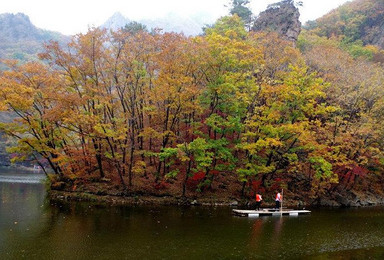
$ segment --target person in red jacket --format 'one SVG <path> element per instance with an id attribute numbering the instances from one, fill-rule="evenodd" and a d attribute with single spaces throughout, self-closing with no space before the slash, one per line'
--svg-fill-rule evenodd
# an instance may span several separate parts
<path id="1" fill-rule="evenodd" d="M 260 206 L 262 202 L 262 196 L 260 194 L 256 193 L 256 207 L 255 209 L 259 211 L 260 210 Z"/>

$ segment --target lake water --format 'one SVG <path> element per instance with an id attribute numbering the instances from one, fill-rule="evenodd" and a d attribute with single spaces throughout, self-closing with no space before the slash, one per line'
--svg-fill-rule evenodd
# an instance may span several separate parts
<path id="1" fill-rule="evenodd" d="M 267 217 L 250 219 L 231 216 L 231 208 L 221 207 L 214 208 L 200 207 L 179 208 L 175 207 L 100 207 L 85 203 L 73 203 L 64 205 L 50 205 L 45 198 L 45 187 L 40 183 L 43 175 L 31 173 L 19 174 L 1 171 L 0 179 L 0 259 L 384 259 L 384 208 L 334 209 L 313 210 L 312 215 L 293 217 Z"/>

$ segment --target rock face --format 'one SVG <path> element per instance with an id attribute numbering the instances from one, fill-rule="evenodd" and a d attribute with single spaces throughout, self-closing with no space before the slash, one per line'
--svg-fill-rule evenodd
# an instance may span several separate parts
<path id="1" fill-rule="evenodd" d="M 295 5 L 293 0 L 285 0 L 269 6 L 265 11 L 260 13 L 255 22 L 252 28 L 252 32 L 253 31 L 276 32 L 282 36 L 287 40 L 294 42 L 296 42 L 301 31 L 301 23 L 299 20 L 300 14 L 298 9 Z"/>
<path id="2" fill-rule="evenodd" d="M 375 45 L 380 46 L 383 50 L 384 48 L 384 13 L 381 18 L 376 20 L 372 22 L 372 26 L 371 27 L 367 26 L 362 30 L 363 34 L 362 40 L 365 45 Z"/>
<path id="3" fill-rule="evenodd" d="M 317 206 L 345 207 L 354 207 L 369 206 L 373 206 L 384 205 L 384 197 L 381 195 L 373 194 L 372 192 L 344 191 L 335 192 L 330 196 L 321 197 Z"/>

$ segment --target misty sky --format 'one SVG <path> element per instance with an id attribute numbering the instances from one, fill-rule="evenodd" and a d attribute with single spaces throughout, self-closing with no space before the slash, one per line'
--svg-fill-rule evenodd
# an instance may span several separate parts
<path id="1" fill-rule="evenodd" d="M 67 0 L 63 1 L 55 0 L 2 0 L 0 7 L 0 13 L 14 13 L 21 12 L 27 14 L 30 18 L 33 24 L 40 28 L 56 31 L 66 34 L 75 34 L 81 32 L 85 32 L 89 26 L 98 26 L 105 22 L 110 16 L 119 11 L 125 16 L 133 20 L 161 17 L 171 12 L 183 15 L 192 15 L 199 12 L 207 13 L 207 19 L 206 23 L 211 23 L 219 17 L 227 14 L 229 9 L 223 6 L 229 4 L 230 0 Z M 313 20 L 322 15 L 348 1 L 346 0 L 303 0 L 304 5 L 301 9 L 301 21 Z M 250 6 L 253 12 L 257 14 L 265 9 L 267 5 L 279 1 L 277 0 L 251 0 Z"/>

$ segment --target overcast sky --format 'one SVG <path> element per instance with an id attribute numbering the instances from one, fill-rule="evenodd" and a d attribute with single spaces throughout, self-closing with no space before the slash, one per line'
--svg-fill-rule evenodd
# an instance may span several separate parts
<path id="1" fill-rule="evenodd" d="M 172 12 L 184 15 L 191 15 L 198 12 L 208 13 L 212 17 L 207 17 L 207 24 L 211 20 L 227 14 L 229 9 L 223 6 L 229 3 L 229 0 L 67 0 L 63 1 L 47 0 L 2 0 L 0 7 L 0 13 L 16 13 L 21 12 L 27 14 L 30 18 L 33 24 L 40 28 L 56 31 L 66 34 L 75 34 L 81 32 L 85 32 L 89 26 L 98 26 L 102 24 L 111 16 L 116 12 L 120 12 L 125 16 L 133 20 L 138 20 L 144 18 L 154 18 L 164 16 L 168 13 Z M 301 9 L 301 21 L 313 20 L 323 15 L 329 11 L 348 1 L 349 0 L 303 0 L 304 5 Z M 253 12 L 257 14 L 265 9 L 267 5 L 279 1 L 277 0 L 251 0 L 250 6 Z"/>

